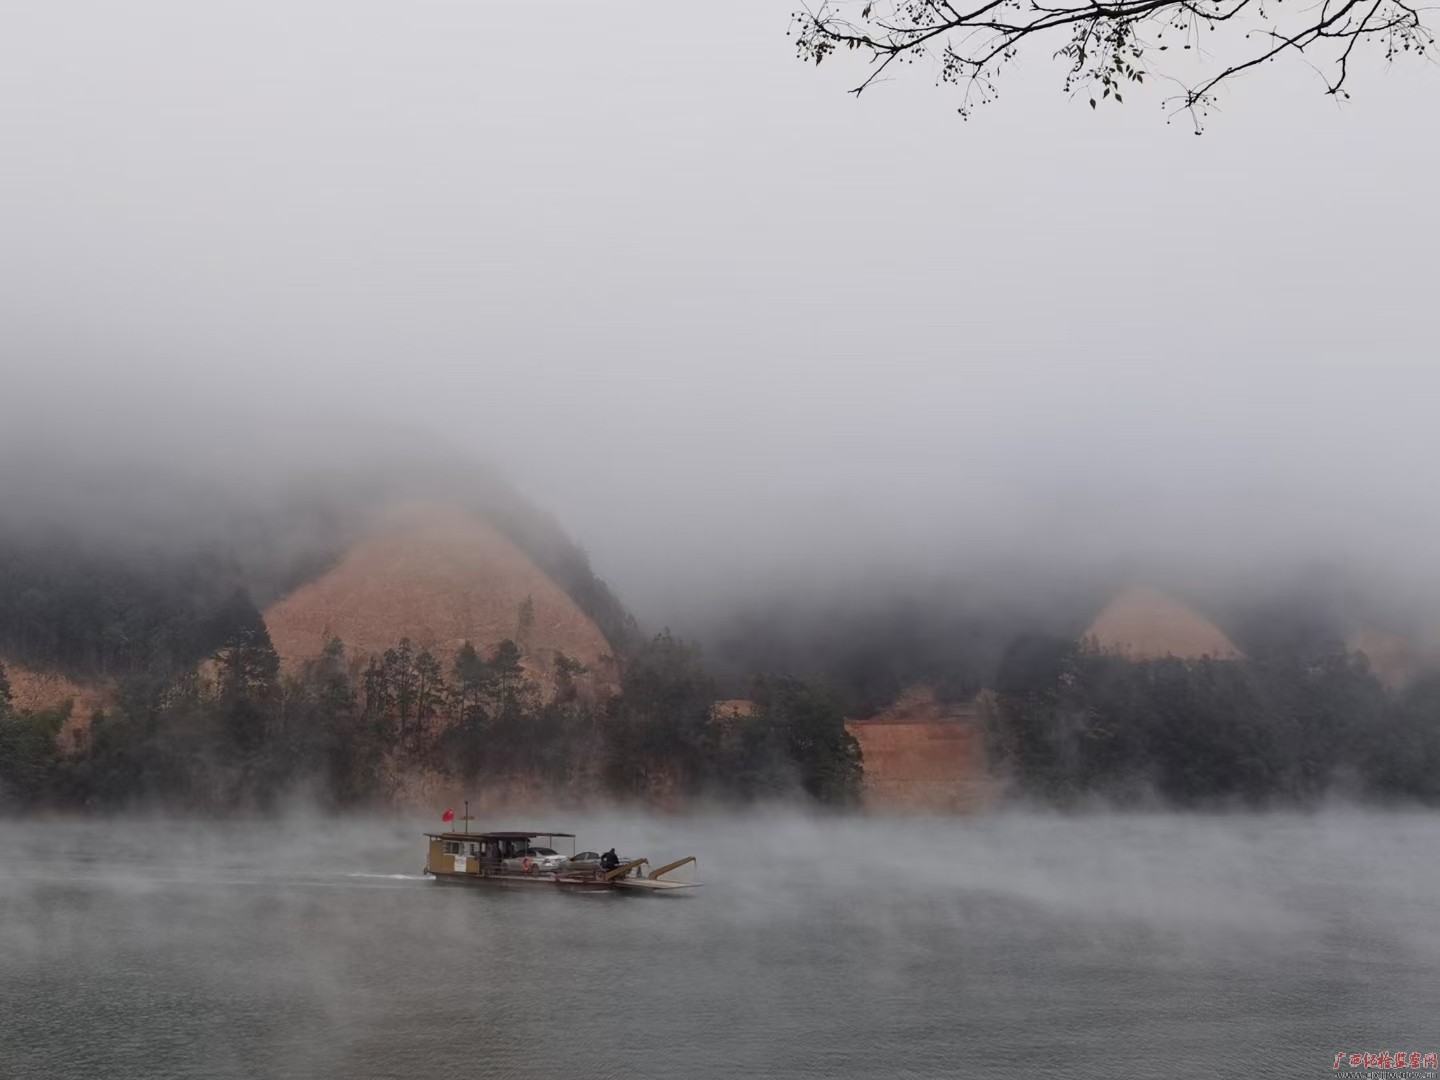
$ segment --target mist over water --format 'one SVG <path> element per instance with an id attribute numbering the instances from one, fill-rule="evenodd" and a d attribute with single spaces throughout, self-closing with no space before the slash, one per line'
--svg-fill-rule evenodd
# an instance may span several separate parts
<path id="1" fill-rule="evenodd" d="M 575 1071 L 600 1077 L 933 1076 L 1317 1076 L 1340 1050 L 1433 1049 L 1440 933 L 1433 917 L 1440 826 L 1430 815 L 1336 811 L 1312 815 L 1002 814 L 976 819 L 817 818 L 770 808 L 737 815 L 586 817 L 579 845 L 665 859 L 695 853 L 704 887 L 679 896 L 573 895 L 441 886 L 420 877 L 425 821 L 304 817 L 276 823 L 155 821 L 7 823 L 0 828 L 0 1075 L 78 1079 L 549 1076 Z M 485 824 L 567 826 L 561 814 Z"/>

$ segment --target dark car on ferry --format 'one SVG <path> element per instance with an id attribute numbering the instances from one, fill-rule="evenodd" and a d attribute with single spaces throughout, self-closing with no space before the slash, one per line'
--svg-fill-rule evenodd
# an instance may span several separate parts
<path id="1" fill-rule="evenodd" d="M 572 871 L 589 871 L 598 868 L 601 856 L 599 852 L 589 851 L 583 851 L 570 856 L 566 861 L 566 869 Z"/>
<path id="2" fill-rule="evenodd" d="M 566 860 L 565 873 L 590 873 L 601 869 L 601 853 L 593 851 L 584 851 L 571 856 Z M 619 856 L 617 865 L 623 865 L 630 861 L 627 857 Z"/>

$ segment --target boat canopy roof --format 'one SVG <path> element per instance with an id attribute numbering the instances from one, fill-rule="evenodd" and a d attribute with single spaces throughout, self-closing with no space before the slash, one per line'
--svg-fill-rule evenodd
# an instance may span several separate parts
<path id="1" fill-rule="evenodd" d="M 557 831 L 503 831 L 499 832 L 476 832 L 462 833 L 450 832 L 425 834 L 428 838 L 450 841 L 454 840 L 465 841 L 500 840 L 531 840 L 541 837 L 557 837 L 574 838 L 576 834 Z"/>

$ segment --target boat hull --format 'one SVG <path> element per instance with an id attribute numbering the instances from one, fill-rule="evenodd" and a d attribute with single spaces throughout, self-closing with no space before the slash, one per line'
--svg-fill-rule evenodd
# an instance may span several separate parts
<path id="1" fill-rule="evenodd" d="M 496 887 L 527 888 L 555 888 L 578 891 L 613 890 L 617 883 L 600 879 L 561 877 L 555 875 L 499 874 L 475 874 L 435 871 L 427 868 L 424 872 L 439 883 Z"/>

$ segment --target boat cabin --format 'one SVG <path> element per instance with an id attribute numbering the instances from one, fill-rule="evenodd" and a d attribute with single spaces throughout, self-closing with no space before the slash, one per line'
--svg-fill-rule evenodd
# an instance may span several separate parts
<path id="1" fill-rule="evenodd" d="M 534 872 L 523 867 L 514 867 L 514 860 L 524 861 L 539 839 L 545 841 L 545 847 L 555 851 L 554 842 L 557 838 L 570 840 L 571 855 L 575 853 L 575 836 L 571 833 L 511 831 L 478 833 L 428 833 L 429 849 L 425 870 L 432 874 L 457 874 L 486 876 Z"/>

